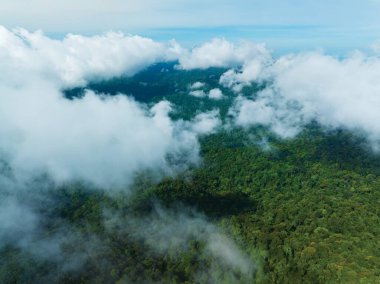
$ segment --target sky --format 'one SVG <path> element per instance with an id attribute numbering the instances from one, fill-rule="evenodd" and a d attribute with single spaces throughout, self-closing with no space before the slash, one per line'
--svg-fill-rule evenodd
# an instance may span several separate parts
<path id="1" fill-rule="evenodd" d="M 344 50 L 367 47 L 380 39 L 380 0 L 321 0 L 317 1 L 305 0 L 268 0 L 264 1 L 252 0 L 210 0 L 206 1 L 196 0 L 143 0 L 137 1 L 133 0 L 55 0 L 0 0 L 0 24 L 8 28 L 22 27 L 32 31 L 40 29 L 50 36 L 60 37 L 67 33 L 97 34 L 111 30 L 148 36 L 156 40 L 168 40 L 174 38 L 184 45 L 192 46 L 214 37 L 222 37 L 231 40 L 247 39 L 258 42 L 265 42 L 272 48 L 286 51 L 306 49 Z"/>

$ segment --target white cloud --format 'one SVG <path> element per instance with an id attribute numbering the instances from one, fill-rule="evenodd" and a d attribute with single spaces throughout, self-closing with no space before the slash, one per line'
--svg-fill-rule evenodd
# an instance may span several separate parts
<path id="1" fill-rule="evenodd" d="M 90 80 L 107 79 L 124 74 L 131 75 L 156 62 L 171 60 L 175 60 L 182 51 L 181 47 L 173 41 L 169 44 L 156 42 L 150 39 L 137 36 L 127 36 L 120 33 L 107 33 L 103 35 L 88 37 L 69 34 L 62 40 L 54 40 L 44 36 L 42 32 L 31 33 L 22 29 L 10 31 L 0 26 L 0 57 L 2 61 L 1 69 L 6 76 L 10 71 L 15 70 L 13 63 L 17 65 L 17 71 L 22 78 L 22 72 L 31 72 L 36 73 L 64 87 L 84 86 Z"/>
<path id="2" fill-rule="evenodd" d="M 240 97 L 235 101 L 235 105 L 230 109 L 229 114 L 233 116 L 236 125 L 244 127 L 249 127 L 253 125 L 262 125 L 267 127 L 282 138 L 291 138 L 298 134 L 304 121 L 302 120 L 303 116 L 299 114 L 297 108 L 290 108 L 284 100 L 276 98 L 276 94 L 269 90 L 268 91 L 262 92 L 257 100 L 251 100 L 246 98 Z"/>
<path id="3" fill-rule="evenodd" d="M 161 102 L 148 111 L 126 96 L 106 97 L 100 97 L 88 91 L 84 98 L 71 101 L 64 99 L 57 90 L 41 82 L 15 89 L 1 88 L 0 103 L 0 149 L 9 157 L 8 161 L 16 174 L 31 176 L 36 173 L 47 172 L 57 181 L 66 181 L 74 179 L 85 180 L 104 187 L 124 185 L 128 183 L 136 171 L 145 168 L 159 168 L 164 169 L 168 166 L 165 159 L 167 154 L 182 148 L 197 152 L 198 147 L 195 133 L 192 140 L 184 139 L 181 132 L 186 130 L 178 129 L 175 123 L 170 120 L 168 114 L 171 109 L 167 102 Z M 196 162 L 197 153 L 191 158 Z"/>
<path id="4" fill-rule="evenodd" d="M 205 83 L 201 82 L 196 82 L 194 83 L 190 86 L 190 87 L 191 90 L 195 90 L 203 88 L 205 85 Z"/>
<path id="5" fill-rule="evenodd" d="M 189 95 L 190 93 L 190 95 L 195 97 L 202 98 L 206 97 L 208 95 L 202 90 L 192 90 L 194 91 L 190 91 Z"/>
<path id="6" fill-rule="evenodd" d="M 225 68 L 238 67 L 242 65 L 246 62 L 262 56 L 267 53 L 265 45 L 261 44 L 256 45 L 249 42 L 243 42 L 236 44 L 230 42 L 224 39 L 216 38 L 190 50 L 192 51 L 183 52 L 179 58 L 180 68 L 187 70 L 192 69 L 206 69 L 212 67 L 223 67 Z"/>
<path id="7" fill-rule="evenodd" d="M 146 168 L 157 168 L 164 171 L 171 171 L 174 165 L 169 165 L 166 158 L 170 154 L 172 163 L 176 156 L 186 156 L 186 162 L 197 163 L 199 146 L 197 136 L 211 131 L 219 123 L 214 112 L 197 116 L 192 123 L 174 122 L 169 118 L 170 104 L 164 101 L 157 104 L 150 109 L 123 95 L 111 97 L 96 95 L 88 90 L 82 99 L 67 100 L 63 97 L 60 90 L 65 87 L 81 86 L 92 80 L 106 79 L 124 74 L 130 75 L 155 62 L 174 59 L 182 52 L 180 47 L 175 44 L 163 44 L 144 38 L 112 33 L 101 36 L 87 37 L 76 35 L 69 35 L 63 41 L 49 39 L 41 33 L 30 33 L 24 30 L 12 32 L 0 27 L 0 57 L 2 64 L 0 68 L 2 75 L 0 79 L 0 151 L 19 179 L 27 178 L 45 172 L 49 174 L 58 182 L 78 179 L 88 181 L 105 187 L 126 185 L 138 170 Z"/>
<path id="8" fill-rule="evenodd" d="M 206 97 L 213 100 L 219 100 L 223 98 L 224 97 L 222 91 L 218 88 L 213 88 L 215 89 L 211 89 L 208 93 L 203 90 L 196 89 L 189 92 L 189 95 L 199 98 L 206 98 Z"/>
<path id="9" fill-rule="evenodd" d="M 259 80 L 259 77 L 265 68 L 273 62 L 270 56 L 268 51 L 263 50 L 262 55 L 258 56 L 253 59 L 248 59 L 243 65 L 240 70 L 231 69 L 225 72 L 220 78 L 219 82 L 222 86 L 230 88 L 236 93 L 241 92 L 243 87 L 251 84 L 251 82 Z"/>
<path id="10" fill-rule="evenodd" d="M 261 80 L 265 80 L 272 83 L 253 100 L 244 100 L 238 103 L 237 120 L 238 124 L 258 123 L 271 126 L 274 131 L 281 135 L 287 136 L 296 134 L 298 129 L 312 120 L 316 120 L 323 125 L 329 128 L 343 127 L 348 129 L 361 131 L 367 134 L 371 141 L 380 141 L 380 127 L 378 123 L 380 119 L 380 63 L 379 57 L 371 57 L 360 53 L 356 53 L 345 59 L 339 59 L 319 53 L 306 53 L 304 54 L 292 55 L 281 57 L 271 66 L 265 69 L 259 76 Z"/>
<path id="11" fill-rule="evenodd" d="M 200 135 L 205 134 L 209 134 L 213 132 L 221 125 L 221 121 L 219 116 L 219 110 L 215 110 L 208 112 L 199 114 L 193 119 L 192 124 L 192 130 L 196 133 Z"/>
<path id="12" fill-rule="evenodd" d="M 223 98 L 223 94 L 221 90 L 219 88 L 215 88 L 210 90 L 208 96 L 210 99 L 219 100 Z"/>

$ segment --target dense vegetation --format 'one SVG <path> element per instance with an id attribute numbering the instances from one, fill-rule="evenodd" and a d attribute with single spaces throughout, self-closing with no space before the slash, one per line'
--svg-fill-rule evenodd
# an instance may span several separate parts
<path id="1" fill-rule="evenodd" d="M 49 204 L 54 204 L 43 209 L 46 219 L 41 228 L 43 236 L 48 237 L 66 228 L 80 237 L 66 237 L 62 244 L 64 253 L 59 261 L 39 257 L 10 245 L 0 251 L 0 280 L 4 283 L 133 283 L 380 283 L 380 157 L 367 148 L 364 139 L 345 130 L 325 131 L 313 122 L 294 140 L 279 140 L 262 128 L 224 130 L 202 138 L 202 164 L 198 167 L 157 182 L 147 173 L 141 173 L 128 193 L 108 194 L 81 183 L 56 186 L 52 184 L 49 193 Z M 205 220 L 230 237 L 256 266 L 245 274 L 238 268 L 232 268 L 207 252 L 207 239 L 194 237 L 179 247 L 173 246 L 157 252 L 152 249 L 147 238 L 136 237 L 136 230 L 143 230 L 142 221 L 154 217 L 161 208 L 171 216 L 183 214 Z M 151 79 L 162 85 L 156 91 L 180 107 L 178 116 L 186 119 L 201 109 L 220 108 L 224 119 L 233 94 L 223 89 L 228 98 L 217 102 L 184 95 L 189 82 L 199 81 L 206 82 L 206 88 L 217 87 L 218 70 L 186 72 L 159 72 L 160 78 Z M 128 82 L 113 80 L 114 93 L 125 91 L 120 85 L 150 79 L 143 73 Z M 67 267 L 78 255 L 87 255 L 75 271 Z M 105 211 L 116 217 L 118 226 L 110 226 Z M 158 97 L 144 97 L 142 101 L 155 101 Z M 178 84 L 175 89 L 166 88 L 174 81 Z M 158 243 L 163 240 L 153 234 L 152 239 Z M 92 88 L 102 91 L 103 87 L 93 84 Z M 244 91 L 252 92 L 257 86 Z"/>

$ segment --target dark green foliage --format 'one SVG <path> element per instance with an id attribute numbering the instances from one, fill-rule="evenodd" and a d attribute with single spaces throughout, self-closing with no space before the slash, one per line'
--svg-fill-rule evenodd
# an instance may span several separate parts
<path id="1" fill-rule="evenodd" d="M 252 205 L 247 212 L 246 204 L 242 203 L 241 212 L 235 212 L 232 216 L 224 215 L 224 224 L 232 227 L 236 237 L 243 241 L 248 247 L 260 248 L 267 252 L 264 262 L 265 282 L 272 283 L 377 283 L 380 279 L 380 245 L 379 241 L 380 229 L 380 198 L 379 157 L 373 153 L 369 154 L 363 147 L 361 140 L 344 131 L 325 133 L 312 128 L 293 141 L 272 141 L 272 151 L 266 152 L 253 144 L 249 145 L 249 138 L 239 131 L 214 135 L 208 138 L 203 151 L 205 162 L 203 167 L 196 172 L 191 183 L 195 186 L 202 183 L 201 188 L 205 189 L 201 196 L 224 194 L 224 192 L 245 194 Z M 246 146 L 230 147 L 230 143 L 220 142 L 229 140 L 225 136 L 240 136 L 239 141 L 246 139 Z M 185 187 L 183 195 L 188 201 L 189 189 Z M 231 208 L 226 206 L 224 211 L 228 212 Z M 199 202 L 195 200 L 194 205 L 199 207 Z M 235 207 L 233 199 L 229 206 Z M 202 210 L 208 211 L 207 205 Z"/>

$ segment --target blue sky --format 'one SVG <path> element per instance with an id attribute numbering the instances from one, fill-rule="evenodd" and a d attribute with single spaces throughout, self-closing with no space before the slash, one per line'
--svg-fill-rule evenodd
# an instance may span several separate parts
<path id="1" fill-rule="evenodd" d="M 59 36 L 68 32 L 75 33 L 94 34 L 112 30 L 141 34 L 157 39 L 166 40 L 174 38 L 183 44 L 191 46 L 214 37 L 224 37 L 231 40 L 249 39 L 258 42 L 266 42 L 271 49 L 288 51 L 319 48 L 336 52 L 360 48 L 365 48 L 380 39 L 380 0 L 264 0 L 202 0 L 79 0 L 0 0 L 0 24 L 9 28 L 22 27 L 31 30 L 41 29 L 50 35 Z"/>
<path id="2" fill-rule="evenodd" d="M 368 51 L 380 36 L 377 29 L 356 29 L 336 28 L 324 26 L 292 25 L 253 25 L 251 26 L 233 26 L 211 27 L 187 28 L 167 28 L 147 30 L 141 32 L 141 34 L 158 40 L 169 40 L 174 37 L 178 41 L 187 46 L 192 46 L 198 43 L 206 41 L 212 37 L 222 37 L 232 41 L 250 40 L 256 42 L 265 42 L 270 49 L 276 54 L 313 50 L 323 50 L 330 53 L 339 54 L 350 52 L 357 49 Z"/>

